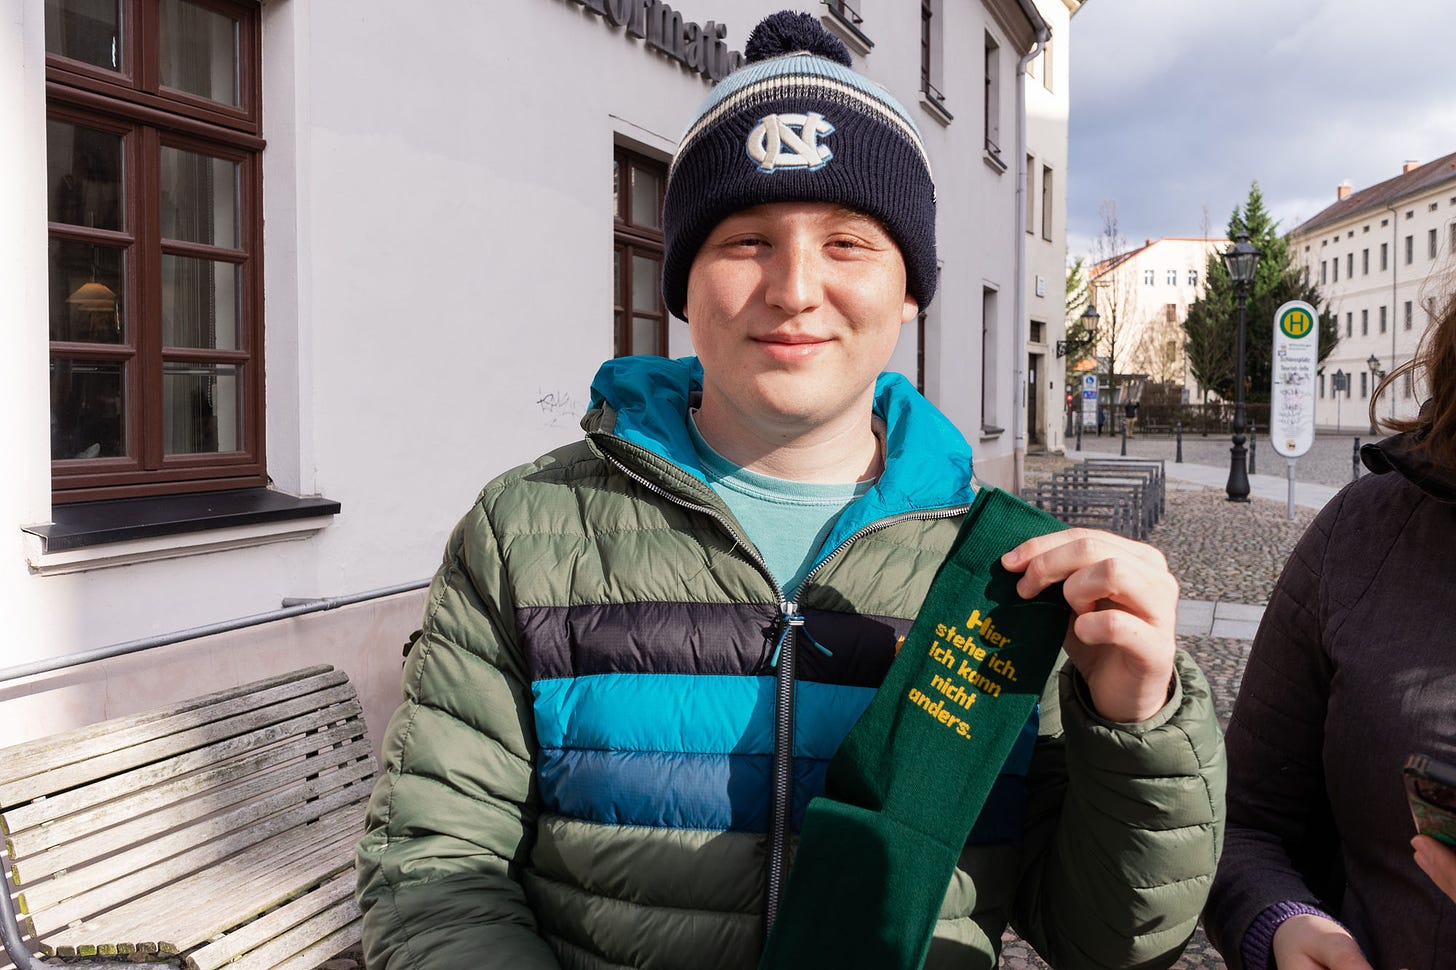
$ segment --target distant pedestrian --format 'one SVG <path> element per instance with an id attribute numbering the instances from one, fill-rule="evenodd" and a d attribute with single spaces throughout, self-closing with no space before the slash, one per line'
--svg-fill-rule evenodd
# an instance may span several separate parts
<path id="1" fill-rule="evenodd" d="M 1325 507 L 1296 548 L 1280 577 L 1252 648 L 1227 735 L 1230 768 L 1229 817 L 1225 850 L 1204 917 L 1208 935 L 1234 969 L 1456 967 L 1456 851 L 1414 831 L 1400 770 L 1411 752 L 1456 763 L 1456 573 L 1450 553 L 1456 545 L 1456 297 L 1450 299 L 1413 360 L 1391 371 L 1370 398 L 1369 413 L 1375 423 L 1378 399 L 1408 377 L 1430 389 L 1417 418 L 1380 422 L 1400 433 L 1362 448 L 1359 456 L 1371 473 L 1350 484 Z"/>

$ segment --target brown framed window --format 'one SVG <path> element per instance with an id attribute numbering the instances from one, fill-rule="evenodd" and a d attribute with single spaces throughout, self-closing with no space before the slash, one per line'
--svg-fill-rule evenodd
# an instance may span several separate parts
<path id="1" fill-rule="evenodd" d="M 668 354 L 668 313 L 661 296 L 664 246 L 661 214 L 667 175 L 667 164 L 618 146 L 613 159 L 614 223 L 614 356 Z"/>
<path id="2" fill-rule="evenodd" d="M 258 3 L 228 0 L 51 0 L 46 5 L 48 256 L 52 477 L 55 503 L 265 485 L 261 224 L 260 15 Z"/>

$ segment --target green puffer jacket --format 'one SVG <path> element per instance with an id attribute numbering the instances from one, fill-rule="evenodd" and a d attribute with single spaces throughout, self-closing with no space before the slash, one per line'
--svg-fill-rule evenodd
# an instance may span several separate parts
<path id="1" fill-rule="evenodd" d="M 800 589 L 783 591 L 702 476 L 684 419 L 701 376 L 695 362 L 629 358 L 605 364 L 594 384 L 587 439 L 491 481 L 453 533 L 428 597 L 424 628 L 405 665 L 403 702 L 387 728 L 384 774 L 375 790 L 358 856 L 366 957 L 373 970 L 412 968 L 753 968 L 762 946 L 764 901 L 833 752 L 872 696 L 973 499 L 969 448 L 953 426 L 899 377 L 882 377 L 874 409 L 885 427 L 886 469 L 877 486 L 846 511 Z M 1055 967 L 1167 966 L 1192 932 L 1215 869 L 1223 823 L 1224 756 L 1207 686 L 1193 662 L 1180 654 L 1172 699 L 1158 717 L 1137 726 L 1111 725 L 1092 715 L 1083 684 L 1069 666 L 1054 678 L 988 798 L 947 892 L 927 967 L 991 968 L 1008 921 Z"/>

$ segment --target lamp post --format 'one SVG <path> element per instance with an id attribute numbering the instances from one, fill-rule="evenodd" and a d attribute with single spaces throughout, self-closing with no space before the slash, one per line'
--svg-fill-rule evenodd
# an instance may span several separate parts
<path id="1" fill-rule="evenodd" d="M 1247 502 L 1250 490 L 1246 465 L 1245 410 L 1246 307 L 1248 291 L 1253 281 L 1261 252 L 1249 240 L 1247 233 L 1238 233 L 1235 238 L 1235 244 L 1222 255 L 1238 297 L 1238 313 L 1235 367 L 1235 413 L 1233 427 L 1230 471 L 1226 487 L 1227 497 L 1230 502 Z"/>
<path id="2" fill-rule="evenodd" d="M 1341 369 L 1337 369 L 1333 375 L 1332 384 L 1334 395 L 1337 402 L 1337 433 L 1342 431 L 1342 425 L 1340 415 L 1340 411 L 1344 392 L 1347 391 L 1349 376 Z"/>
<path id="3" fill-rule="evenodd" d="M 1380 359 L 1372 353 L 1366 360 L 1367 367 L 1370 373 L 1370 394 L 1373 399 L 1375 392 L 1375 388 L 1379 380 L 1383 378 L 1384 373 L 1380 366 Z M 1372 437 L 1378 433 L 1374 420 L 1374 409 L 1370 408 L 1371 422 L 1369 432 Z"/>

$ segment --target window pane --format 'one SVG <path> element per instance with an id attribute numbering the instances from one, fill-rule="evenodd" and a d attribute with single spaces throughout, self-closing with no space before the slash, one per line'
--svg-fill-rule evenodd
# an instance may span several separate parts
<path id="1" fill-rule="evenodd" d="M 47 161 L 48 217 L 50 221 L 80 226 L 117 230 L 123 230 L 122 135 L 57 120 L 47 120 Z"/>
<path id="2" fill-rule="evenodd" d="M 232 161 L 165 146 L 161 148 L 161 217 L 162 235 L 166 238 L 202 243 L 227 248 L 237 248 L 241 246 L 238 212 L 240 165 Z"/>
<path id="3" fill-rule="evenodd" d="M 634 317 L 632 321 L 632 353 L 636 355 L 663 355 L 663 349 L 658 343 L 659 325 L 659 319 Z"/>
<path id="4" fill-rule="evenodd" d="M 653 313 L 658 312 L 660 303 L 661 277 L 660 260 L 635 254 L 632 257 L 632 310 Z"/>
<path id="5" fill-rule="evenodd" d="M 45 0 L 45 44 L 46 51 L 109 70 L 120 70 L 119 0 Z"/>
<path id="6" fill-rule="evenodd" d="M 162 255 L 162 317 L 164 346 L 232 350 L 240 349 L 238 322 L 241 316 L 241 266 L 236 264 L 170 255 Z"/>
<path id="7" fill-rule="evenodd" d="M 190 454 L 238 451 L 242 438 L 242 408 L 239 367 L 235 365 L 218 365 L 183 363 L 164 363 L 163 368 L 164 443 L 166 454 Z"/>
<path id="8" fill-rule="evenodd" d="M 51 393 L 51 455 L 53 460 L 81 459 L 125 456 L 124 363 L 117 361 L 96 361 L 53 356 L 50 365 Z"/>
<path id="9" fill-rule="evenodd" d="M 182 0 L 160 0 L 160 80 L 162 85 L 230 105 L 238 105 L 238 24 L 233 18 Z"/>
<path id="10" fill-rule="evenodd" d="M 660 228 L 660 213 L 659 204 L 660 180 L 657 174 L 632 164 L 630 168 L 631 178 L 631 221 L 634 225 L 652 228 Z"/>
<path id="11" fill-rule="evenodd" d="M 120 248 L 51 238 L 49 245 L 49 307 L 51 340 L 115 344 L 124 341 L 124 251 Z"/>
<path id="12" fill-rule="evenodd" d="M 614 158 L 613 162 L 612 177 L 614 211 L 614 218 L 618 219 L 622 219 L 621 194 L 621 182 L 620 161 Z"/>

